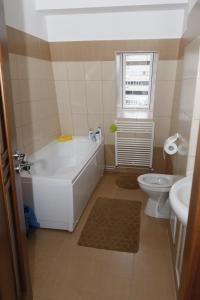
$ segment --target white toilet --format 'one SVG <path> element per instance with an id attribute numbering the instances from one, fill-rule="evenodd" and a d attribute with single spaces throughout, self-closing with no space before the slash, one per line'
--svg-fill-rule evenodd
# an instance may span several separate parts
<path id="1" fill-rule="evenodd" d="M 168 198 L 169 194 L 169 191 L 174 182 L 174 176 L 172 175 L 158 174 L 149 173 L 147 174 L 141 175 L 137 178 L 140 188 L 149 195 L 148 201 L 145 208 L 145 213 L 150 216 L 152 217 L 161 218 L 169 218 L 170 212 L 169 202 Z"/>

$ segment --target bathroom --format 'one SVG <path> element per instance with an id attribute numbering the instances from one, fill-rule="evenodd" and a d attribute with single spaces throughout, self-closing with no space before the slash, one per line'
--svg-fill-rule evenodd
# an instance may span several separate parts
<path id="1" fill-rule="evenodd" d="M 200 83 L 199 79 L 200 63 L 200 35 L 198 23 L 200 12 L 199 0 L 153 0 L 101 1 L 28 0 L 0 0 L 4 3 L 5 30 L 7 37 L 7 54 L 9 59 L 10 95 L 9 114 L 11 133 L 7 131 L 6 140 L 10 135 L 14 156 L 15 176 L 20 215 L 23 215 L 23 205 L 27 205 L 36 218 L 36 227 L 26 232 L 24 216 L 20 216 L 21 224 L 16 225 L 16 215 L 14 219 L 14 227 L 23 227 L 23 239 L 16 243 L 16 255 L 24 248 L 20 259 L 14 259 L 14 273 L 24 274 L 16 280 L 16 297 L 5 296 L 1 299 L 74 300 L 111 300 L 147 300 L 188 300 L 199 299 L 200 295 L 190 292 L 197 289 L 197 278 L 188 278 L 195 266 L 190 249 L 194 243 L 193 236 L 199 227 L 194 208 L 198 211 L 197 191 L 199 176 L 193 176 L 193 172 L 198 173 L 198 160 L 195 164 L 200 115 Z M 192 181 L 193 185 L 190 209 L 189 204 Z M 7 110 L 2 99 L 2 111 Z M 22 297 L 23 289 L 30 292 Z"/>

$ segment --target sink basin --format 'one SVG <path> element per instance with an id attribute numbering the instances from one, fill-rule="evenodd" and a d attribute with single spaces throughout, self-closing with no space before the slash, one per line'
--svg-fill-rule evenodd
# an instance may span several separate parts
<path id="1" fill-rule="evenodd" d="M 187 224 L 189 207 L 191 190 L 192 184 L 192 178 L 190 177 L 184 177 L 173 184 L 172 188 L 170 189 L 169 198 L 171 207 L 177 217 L 182 224 L 186 226 Z"/>

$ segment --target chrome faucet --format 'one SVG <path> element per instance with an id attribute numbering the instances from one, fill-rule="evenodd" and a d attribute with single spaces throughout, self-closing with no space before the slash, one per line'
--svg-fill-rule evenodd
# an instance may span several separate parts
<path id="1" fill-rule="evenodd" d="M 34 163 L 28 161 L 28 158 L 26 154 L 25 153 L 17 152 L 13 154 L 13 157 L 17 162 L 15 169 L 17 173 L 20 173 L 21 171 L 25 171 L 29 173 L 30 174 L 31 167 Z"/>

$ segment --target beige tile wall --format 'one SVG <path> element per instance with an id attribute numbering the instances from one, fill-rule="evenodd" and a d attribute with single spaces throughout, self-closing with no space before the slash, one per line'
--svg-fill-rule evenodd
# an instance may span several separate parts
<path id="1" fill-rule="evenodd" d="M 28 57 L 32 57 L 44 60 L 51 60 L 50 49 L 49 44 L 48 42 L 44 40 L 24 32 L 12 27 L 8 26 L 6 26 L 7 30 L 8 43 L 8 47 L 9 53 L 20 55 Z"/>
<path id="2" fill-rule="evenodd" d="M 94 129 L 100 126 L 103 128 L 105 136 L 105 143 L 108 145 L 114 145 L 114 135 L 110 132 L 109 128 L 116 118 L 116 89 L 115 76 L 116 74 L 114 61 L 77 62 L 52 62 L 53 72 L 49 61 L 18 55 L 10 54 L 11 72 L 14 101 L 14 107 L 17 129 L 18 148 L 30 153 L 34 152 L 52 140 L 60 133 L 59 126 L 59 121 L 62 133 L 70 133 L 76 135 L 86 135 L 90 128 Z M 175 78 L 177 64 L 177 60 L 161 61 L 158 64 L 154 111 L 154 119 L 156 124 L 155 133 L 155 146 L 161 147 L 164 141 L 169 135 Z"/>
<path id="3" fill-rule="evenodd" d="M 94 130 L 100 125 L 105 131 L 105 140 L 106 144 L 114 144 L 114 135 L 110 133 L 109 128 L 110 124 L 114 122 L 115 118 L 116 102 L 115 71 L 115 64 L 113 61 L 107 62 L 94 61 L 96 62 L 53 62 L 53 67 L 59 112 L 62 133 L 69 133 L 77 135 L 87 135 L 90 128 Z"/>
<path id="4" fill-rule="evenodd" d="M 90 128 L 95 128 L 100 125 L 104 130 L 106 144 L 113 147 L 107 147 L 113 151 L 114 135 L 109 132 L 109 125 L 114 122 L 116 115 L 115 65 L 114 60 L 116 50 L 132 50 L 136 51 L 153 49 L 159 51 L 160 59 L 158 69 L 154 118 L 156 122 L 155 146 L 162 146 L 165 139 L 169 134 L 169 130 L 176 63 L 178 56 L 180 39 L 164 40 L 118 41 L 73 42 L 59 43 L 49 43 L 13 28 L 7 27 L 9 42 L 9 49 L 11 61 L 11 71 L 13 90 L 18 143 L 20 148 L 30 153 L 38 149 L 53 139 L 59 132 L 59 121 L 61 126 L 62 133 L 71 133 L 79 135 L 86 134 Z M 108 151 L 113 160 L 114 154 Z M 58 105 L 58 113 L 56 105 L 56 97 Z M 54 86 L 53 80 L 55 80 L 56 92 Z"/>
<path id="5" fill-rule="evenodd" d="M 9 54 L 10 62 L 10 67 L 12 83 L 12 89 L 14 105 L 14 110 L 17 134 L 17 139 L 18 149 L 24 151 L 29 154 L 39 149 L 53 140 L 56 136 L 60 134 L 60 127 L 58 115 L 58 110 L 56 98 L 55 84 L 53 74 L 51 62 L 46 60 L 13 54 Z"/>
<path id="6" fill-rule="evenodd" d="M 197 143 L 199 130 L 200 120 L 200 52 L 199 54 L 200 48 L 200 39 L 197 39 L 197 40 L 192 43 L 194 44 L 191 44 L 189 49 L 191 49 L 191 47 L 196 50 L 196 57 L 194 58 L 195 62 L 197 60 L 195 71 L 194 75 L 190 74 L 190 76 L 196 77 L 194 91 L 194 100 L 193 111 L 192 116 L 190 133 L 189 146 L 188 153 L 187 166 L 186 173 L 188 174 L 192 172 L 193 172 L 195 160 Z M 194 86 L 193 84 L 192 87 Z"/>
<path id="7" fill-rule="evenodd" d="M 62 133 L 83 134 L 87 134 L 89 129 L 94 129 L 100 125 L 104 130 L 106 144 L 114 144 L 114 135 L 110 132 L 109 128 L 116 118 L 116 69 L 114 61 L 74 62 L 61 62 L 55 61 L 53 65 L 54 74 L 61 126 Z M 158 64 L 156 88 L 155 93 L 154 118 L 156 124 L 155 135 L 155 146 L 163 146 L 163 142 L 169 135 L 172 108 L 177 64 L 177 60 L 160 60 Z"/>
<path id="8" fill-rule="evenodd" d="M 170 133 L 170 127 L 172 110 L 174 94 L 175 82 L 176 78 L 177 60 L 170 60 L 166 61 L 160 60 L 158 63 L 156 80 L 155 95 L 154 110 L 155 132 L 155 141 L 154 145 L 158 147 L 163 147 L 164 142 Z"/>
<path id="9" fill-rule="evenodd" d="M 184 140 L 180 142 L 181 147 L 179 153 L 173 157 L 173 167 L 174 173 L 179 174 L 185 175 L 193 170 L 194 166 L 197 138 L 200 116 L 200 87 L 199 70 L 200 72 L 199 63 L 199 57 L 200 41 L 198 37 L 185 48 L 184 55 L 178 63 L 174 101 L 172 112 L 171 129 L 171 133 L 179 132 Z"/>
<path id="10" fill-rule="evenodd" d="M 179 47 L 181 39 L 141 39 L 139 40 L 111 40 L 89 41 L 77 41 L 55 42 L 51 42 L 49 43 L 52 61 L 111 61 L 115 59 L 115 51 L 158 51 L 161 60 L 174 60 L 178 59 L 179 55 Z"/>

